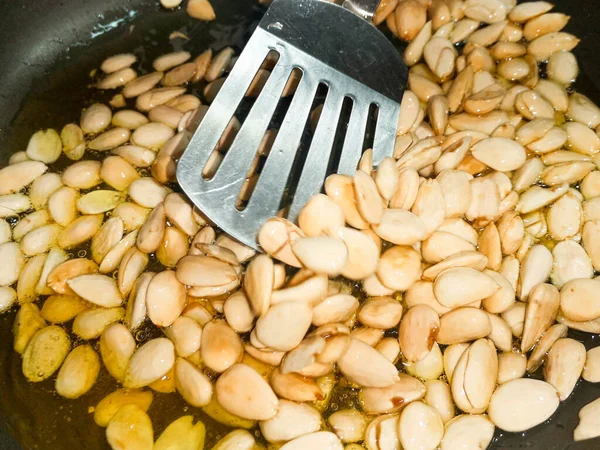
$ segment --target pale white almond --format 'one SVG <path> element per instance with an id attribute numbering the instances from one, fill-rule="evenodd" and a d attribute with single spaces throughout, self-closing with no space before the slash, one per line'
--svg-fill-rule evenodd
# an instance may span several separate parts
<path id="1" fill-rule="evenodd" d="M 131 358 L 124 379 L 124 385 L 129 388 L 143 387 L 159 379 L 163 376 L 173 367 L 175 360 L 174 346 L 167 338 L 155 338 L 147 342 L 138 348 Z"/>
<path id="2" fill-rule="evenodd" d="M 243 349 L 241 340 L 232 328 L 223 321 L 214 321 L 205 325 L 202 334 L 202 341 L 200 349 L 202 358 L 207 367 L 219 373 L 223 372 L 242 359 Z"/>
<path id="3" fill-rule="evenodd" d="M 418 192 L 420 181 L 419 175 L 415 169 L 411 168 L 404 168 L 399 171 L 399 174 L 397 188 L 390 200 L 390 208 L 395 208 L 399 209 L 410 210 L 414 204 Z"/>
<path id="4" fill-rule="evenodd" d="M 430 352 L 439 332 L 440 322 L 438 315 L 432 308 L 426 305 L 416 305 L 408 310 L 400 324 L 399 333 L 399 343 L 404 357 L 409 361 L 415 362 L 424 359 Z"/>
<path id="5" fill-rule="evenodd" d="M 463 414 L 458 416 L 446 423 L 444 435 L 440 447 L 441 450 L 451 450 L 461 448 L 487 448 L 493 439 L 495 427 L 493 423 L 484 415 L 479 415 Z"/>
<path id="6" fill-rule="evenodd" d="M 600 401 L 595 400 L 583 407 L 579 412 L 579 422 L 574 431 L 574 440 L 579 441 L 593 438 L 598 436 L 598 412 L 600 409 Z"/>
<path id="7" fill-rule="evenodd" d="M 402 314 L 402 305 L 397 301 L 390 297 L 373 297 L 368 299 L 363 304 L 357 316 L 360 322 L 367 326 L 374 328 L 388 329 L 397 326 L 400 321 Z"/>
<path id="8" fill-rule="evenodd" d="M 151 272 L 146 272 L 139 277 L 136 282 L 134 287 L 129 296 L 125 318 L 125 322 L 129 328 L 129 329 L 134 330 L 139 327 L 146 318 L 147 314 L 146 299 L 147 288 L 151 280 L 155 274 Z"/>
<path id="9" fill-rule="evenodd" d="M 379 256 L 379 250 L 376 244 L 371 237 L 364 232 L 346 227 L 338 229 L 339 236 L 343 241 L 346 246 L 348 254 L 345 266 L 342 270 L 341 274 L 346 277 L 355 280 L 363 279 L 371 275 L 375 272 Z"/>
<path id="10" fill-rule="evenodd" d="M 181 313 L 185 305 L 186 297 L 186 288 L 177 278 L 174 271 L 170 270 L 166 270 L 153 277 L 147 288 L 146 297 L 147 313 L 149 318 L 155 325 L 164 327 L 170 326 Z"/>
<path id="11" fill-rule="evenodd" d="M 332 430 L 343 443 L 349 443 L 361 441 L 363 439 L 367 424 L 367 420 L 365 416 L 358 411 L 350 409 L 344 409 L 346 410 L 335 411 L 327 420 Z"/>
<path id="12" fill-rule="evenodd" d="M 483 413 L 487 408 L 495 388 L 498 374 L 498 361 L 495 347 L 492 342 L 486 339 L 478 339 L 460 357 L 454 369 L 451 382 L 452 395 L 455 402 L 460 409 L 468 413 L 477 414 Z"/>
<path id="13" fill-rule="evenodd" d="M 416 281 L 421 277 L 421 259 L 419 253 L 409 246 L 394 246 L 385 251 L 381 257 L 378 264 L 376 274 L 383 285 L 391 289 L 405 291 Z"/>
<path id="14" fill-rule="evenodd" d="M 120 127 L 125 128 L 130 130 L 134 130 L 140 126 L 149 122 L 148 118 L 142 114 L 134 110 L 120 110 L 113 115 L 111 123 L 116 127 Z M 139 81 L 144 77 L 141 77 L 136 80 Z"/>
<path id="15" fill-rule="evenodd" d="M 493 423 L 501 429 L 510 432 L 521 432 L 533 427 L 547 420 L 554 412 L 559 404 L 558 394 L 553 386 L 540 380 L 528 379 L 516 379 L 508 382 L 500 386 L 492 396 L 488 412 Z"/>
<path id="16" fill-rule="evenodd" d="M 29 192 L 32 205 L 35 209 L 39 209 L 43 207 L 52 193 L 62 186 L 61 178 L 58 174 L 52 173 L 45 173 L 38 178 L 31 184 Z"/>
<path id="17" fill-rule="evenodd" d="M 566 400 L 572 392 L 584 368 L 586 357 L 586 349 L 584 345 L 574 339 L 568 338 L 561 338 L 556 341 L 548 353 L 544 368 L 544 377 L 547 382 L 555 387 L 561 401 Z"/>
<path id="18" fill-rule="evenodd" d="M 456 253 L 429 267 L 423 271 L 422 278 L 424 280 L 428 280 L 432 281 L 436 279 L 438 275 L 447 269 L 459 267 L 468 267 L 483 271 L 487 264 L 487 258 L 479 252 L 473 251 L 461 251 L 463 252 Z"/>
<path id="19" fill-rule="evenodd" d="M 391 362 L 370 346 L 356 339 L 352 339 L 347 351 L 344 355 L 338 362 L 339 367 L 343 374 L 350 380 L 364 387 L 388 387 L 398 380 L 398 372 Z M 358 360 L 362 363 L 357 364 Z"/>
<path id="20" fill-rule="evenodd" d="M 330 275 L 334 275 L 339 274 L 345 265 L 347 260 L 348 252 L 346 246 L 342 240 L 331 237 L 308 237 L 296 239 L 292 245 L 292 250 L 301 263 L 310 270 L 316 273 L 324 273 Z"/>
<path id="21" fill-rule="evenodd" d="M 425 226 L 422 220 L 417 216 L 410 212 L 398 209 L 389 209 L 385 211 L 380 224 L 374 227 L 374 231 L 382 238 L 397 245 L 411 245 L 425 237 Z"/>
<path id="22" fill-rule="evenodd" d="M 239 278 L 234 267 L 216 258 L 202 255 L 195 256 L 187 256 L 181 259 L 178 264 L 176 274 L 180 282 L 189 286 L 218 286 L 227 284 Z"/>
<path id="23" fill-rule="evenodd" d="M 101 183 L 100 171 L 102 164 L 98 161 L 79 161 L 66 168 L 62 176 L 62 180 L 66 186 L 79 189 L 89 189 L 94 187 Z"/>
<path id="24" fill-rule="evenodd" d="M 124 325 L 117 323 L 113 323 L 104 329 L 100 338 L 100 351 L 102 358 L 102 362 L 112 377 L 119 381 L 123 380 L 130 359 L 136 348 L 136 342 L 133 336 L 128 329 Z"/>
<path id="25" fill-rule="evenodd" d="M 411 1 L 406 4 L 400 3 L 395 12 L 395 22 L 397 29 L 397 33 L 398 37 L 407 41 L 413 40 L 419 31 L 425 24 L 427 18 L 426 15 L 426 7 L 418 2 Z"/>
<path id="26" fill-rule="evenodd" d="M 24 255 L 29 256 L 33 256 L 41 253 L 45 253 L 55 246 L 56 242 L 63 230 L 58 224 L 48 224 L 39 227 L 26 234 L 21 240 L 20 245 Z"/>
<path id="27" fill-rule="evenodd" d="M 270 307 L 266 314 L 258 319 L 255 330 L 260 341 L 269 347 L 275 350 L 288 351 L 297 346 L 301 341 L 309 327 L 312 319 L 312 308 L 304 302 L 300 301 L 293 301 L 278 304 Z"/>
<path id="28" fill-rule="evenodd" d="M 81 345 L 72 350 L 66 358 L 56 378 L 55 387 L 57 393 L 63 397 L 71 399 L 77 398 L 88 392 L 95 383 L 100 369 L 100 358 L 90 345 Z"/>
<path id="29" fill-rule="evenodd" d="M 498 215 L 500 202 L 500 195 L 497 184 L 491 179 L 483 177 L 479 177 L 470 181 L 472 192 L 472 201 L 466 213 L 466 216 L 468 220 L 485 219 L 489 220 L 493 219 Z"/>
<path id="30" fill-rule="evenodd" d="M 4 218 L 17 216 L 17 215 L 30 209 L 31 207 L 31 200 L 27 195 L 23 194 L 8 194 L 0 196 L 0 218 Z"/>
<path id="31" fill-rule="evenodd" d="M 163 77 L 163 73 L 161 71 L 157 71 L 141 76 L 130 81 L 125 85 L 122 92 L 125 98 L 129 98 L 136 97 L 145 93 L 149 91 L 160 82 Z"/>
<path id="32" fill-rule="evenodd" d="M 426 389 L 424 384 L 416 378 L 405 374 L 399 374 L 399 379 L 395 383 L 388 387 L 381 388 L 373 387 L 362 388 L 359 393 L 359 399 L 365 412 L 372 414 L 392 413 L 400 410 L 411 402 L 422 399 L 425 394 Z"/>
<path id="33" fill-rule="evenodd" d="M 97 308 L 87 309 L 80 313 L 75 319 L 73 323 L 73 332 L 82 339 L 89 340 L 98 338 L 109 325 L 122 320 L 125 312 L 123 308 L 117 307 L 113 308 Z"/>
<path id="34" fill-rule="evenodd" d="M 440 344 L 445 345 L 471 341 L 489 335 L 492 330 L 490 320 L 485 312 L 476 308 L 470 307 L 461 307 L 444 314 L 440 319 L 440 326 L 436 341 Z"/>
<path id="35" fill-rule="evenodd" d="M 316 326 L 320 326 L 328 323 L 343 322 L 349 319 L 357 310 L 359 305 L 358 301 L 354 296 L 346 294 L 337 294 L 328 297 L 320 303 L 314 307 L 312 315 L 312 323 Z"/>
<path id="36" fill-rule="evenodd" d="M 568 108 L 569 100 L 568 94 L 564 86 L 549 80 L 543 79 L 539 79 L 537 84 L 534 89 L 547 99 L 553 106 L 555 110 L 562 112 L 566 112 Z"/>
<path id="37" fill-rule="evenodd" d="M 195 407 L 202 407 L 209 404 L 213 393 L 213 388 L 210 379 L 199 369 L 186 359 L 179 357 L 175 363 L 174 370 L 175 384 L 177 390 L 186 402 Z"/>
<path id="38" fill-rule="evenodd" d="M 575 93 L 569 96 L 569 101 L 567 113 L 568 117 L 575 121 L 583 124 L 591 128 L 596 128 L 600 123 L 600 108 L 596 105 L 587 97 L 579 93 Z"/>
<path id="39" fill-rule="evenodd" d="M 582 373 L 582 378 L 587 381 L 592 383 L 596 383 L 600 381 L 600 347 L 595 347 L 587 351 L 586 360 L 583 372 Z"/>
<path id="40" fill-rule="evenodd" d="M 402 361 L 407 372 L 408 373 L 422 380 L 430 380 L 439 378 L 443 373 L 443 355 L 437 343 L 434 343 L 434 345 L 424 358 L 416 362 Z"/>
<path id="41" fill-rule="evenodd" d="M 290 222 L 284 219 L 272 218 L 265 222 L 261 228 L 258 235 L 258 242 L 267 253 L 281 261 L 289 265 L 296 267 L 301 267 L 301 263 L 292 251 L 292 244 L 298 239 L 304 237 L 302 230 Z"/>
<path id="42" fill-rule="evenodd" d="M 170 226 L 165 228 L 164 234 L 156 252 L 156 256 L 158 260 L 163 266 L 171 268 L 175 267 L 178 261 L 186 255 L 189 249 L 188 236 L 176 227 Z"/>
<path id="43" fill-rule="evenodd" d="M 47 170 L 47 166 L 43 162 L 37 161 L 24 161 L 19 163 L 8 166 L 0 170 L 0 195 L 8 194 L 17 192 L 32 183 L 35 179 L 39 177 Z"/>
<path id="44" fill-rule="evenodd" d="M 569 51 L 578 45 L 580 40 L 576 37 L 568 33 L 557 31 L 559 32 L 552 32 L 539 37 L 530 42 L 527 48 L 528 53 L 537 59 L 537 61 L 546 61 L 553 53 L 561 51 Z"/>
<path id="45" fill-rule="evenodd" d="M 568 192 L 568 185 L 560 185 L 552 188 L 546 189 L 538 186 L 534 186 L 525 191 L 520 197 L 516 209 L 519 212 L 524 214 L 541 208 L 553 202 Z"/>
<path id="46" fill-rule="evenodd" d="M 109 107 L 103 104 L 95 103 L 83 111 L 80 122 L 81 129 L 87 134 L 96 134 L 101 132 L 111 123 L 112 113 Z"/>
<path id="47" fill-rule="evenodd" d="M 440 274 L 435 281 L 433 287 L 436 298 L 442 305 L 453 308 L 467 305 L 476 301 L 485 299 L 496 293 L 500 288 L 499 284 L 491 277 L 477 270 L 470 268 L 463 267 L 448 269 Z"/>
<path id="48" fill-rule="evenodd" d="M 440 416 L 435 409 L 421 402 L 412 402 L 402 411 L 398 425 L 398 436 L 403 448 L 407 450 L 425 449 L 432 450 L 438 447 L 444 433 L 444 426 Z"/>
<path id="49" fill-rule="evenodd" d="M 109 74 L 97 83 L 97 88 L 105 90 L 111 89 L 115 89 L 122 86 L 131 81 L 137 77 L 137 73 L 132 69 L 130 67 L 126 67 L 115 72 Z"/>
<path id="50" fill-rule="evenodd" d="M 526 157 L 524 148 L 516 142 L 509 139 L 501 138 L 490 138 L 479 142 L 473 146 L 472 153 L 474 157 L 488 166 L 496 170 L 504 172 L 515 170 L 521 167 L 525 162 Z"/>
<path id="51" fill-rule="evenodd" d="M 424 260 L 429 263 L 438 263 L 451 256 L 461 252 L 475 251 L 475 246 L 466 240 L 459 236 L 450 232 L 442 231 L 436 231 L 429 238 L 422 242 L 421 251 Z"/>
<path id="52" fill-rule="evenodd" d="M 215 389 L 219 403 L 229 412 L 243 418 L 255 420 L 268 420 L 274 418 L 279 409 L 279 402 L 272 389 L 262 377 L 251 367 L 245 364 L 235 364 L 218 378 Z"/>
<path id="53" fill-rule="evenodd" d="M 527 300 L 529 293 L 534 286 L 541 282 L 545 281 L 551 273 L 553 260 L 552 255 L 548 249 L 541 245 L 536 245 L 530 248 L 522 262 L 520 272 L 520 289 L 518 293 L 519 298 L 523 301 Z"/>
<path id="54" fill-rule="evenodd" d="M 148 167 L 152 165 L 156 158 L 156 154 L 151 150 L 142 147 L 131 145 L 125 145 L 117 148 L 113 150 L 113 153 L 119 156 L 132 165 L 139 168 L 144 168 Z"/>
<path id="55" fill-rule="evenodd" d="M 469 182 L 472 177 L 465 172 L 456 170 L 444 170 L 436 177 L 439 183 L 443 192 L 445 201 L 445 217 L 451 218 L 462 216 L 467 210 L 471 200 L 471 187 Z"/>
<path id="56" fill-rule="evenodd" d="M 560 305 L 561 313 L 568 319 L 581 322 L 597 319 L 600 315 L 600 296 L 597 290 L 599 286 L 600 281 L 596 279 L 587 279 L 583 278 L 572 280 L 563 285 L 560 291 Z"/>
<path id="57" fill-rule="evenodd" d="M 576 242 L 572 240 L 565 240 L 557 244 L 552 251 L 553 257 L 553 267 L 551 275 L 553 284 L 559 289 L 566 283 L 572 280 L 580 278 L 592 278 L 594 270 L 590 258 L 582 247 Z"/>
<path id="58" fill-rule="evenodd" d="M 527 362 L 527 372 L 531 373 L 537 370 L 544 361 L 548 352 L 552 346 L 558 339 L 566 336 L 568 328 L 565 324 L 558 323 L 551 326 L 542 336 L 534 348 Z"/>
<path id="59" fill-rule="evenodd" d="M 339 229 L 344 226 L 344 217 L 342 209 L 332 200 L 328 197 L 322 194 L 318 194 L 310 199 L 302 209 L 298 216 L 298 223 L 303 232 L 309 237 L 313 237 L 323 235 L 336 236 Z"/>
<path id="60" fill-rule="evenodd" d="M 0 287 L 0 313 L 6 312 L 13 306 L 17 299 L 17 293 L 13 288 L 9 287 Z"/>
<path id="61" fill-rule="evenodd" d="M 166 87 L 162 88 L 157 88 L 143 92 L 136 100 L 136 108 L 142 111 L 149 111 L 153 108 L 167 103 L 185 93 L 185 88 L 181 87 Z M 160 79 L 157 74 L 157 79 Z M 143 87 L 145 90 L 146 86 Z"/>
<path id="62" fill-rule="evenodd" d="M 25 259 L 22 251 L 17 243 L 11 242 L 0 244 L 0 286 L 9 286 L 16 282 L 25 263 Z"/>
<path id="63" fill-rule="evenodd" d="M 67 285 L 78 295 L 84 299 L 96 305 L 108 308 L 120 305 L 123 300 L 119 291 L 116 285 L 116 281 L 112 278 L 104 275 L 96 274 L 82 274 L 67 280 Z"/>

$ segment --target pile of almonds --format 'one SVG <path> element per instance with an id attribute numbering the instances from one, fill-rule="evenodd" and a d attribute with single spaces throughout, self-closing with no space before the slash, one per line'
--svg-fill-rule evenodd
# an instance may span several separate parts
<path id="1" fill-rule="evenodd" d="M 214 55 L 210 49 L 192 60 L 188 52 L 174 52 L 155 59 L 152 73 L 137 76 L 133 54 L 116 55 L 102 62 L 98 89 L 117 90 L 109 105 L 94 104 L 83 111 L 80 123 L 34 133 L 25 152 L 14 153 L 0 177 L 0 271 L 0 311 L 19 308 L 14 324 L 14 350 L 22 355 L 23 373 L 33 383 L 55 376 L 56 393 L 69 399 L 84 396 L 104 369 L 124 387 L 107 395 L 94 409 L 94 421 L 105 429 L 112 449 L 203 449 L 206 429 L 190 415 L 174 421 L 156 440 L 148 414 L 154 391 L 178 394 L 189 404 L 234 430 L 212 446 L 217 450 L 282 449 L 370 450 L 488 448 L 496 429 L 518 433 L 545 422 L 572 393 L 579 379 L 600 383 L 600 348 L 589 349 L 567 335 L 569 328 L 598 335 L 600 327 L 600 221 L 600 109 L 584 95 L 567 90 L 577 76 L 576 37 L 561 31 L 570 19 L 543 1 L 515 4 L 514 0 L 383 0 L 374 23 L 385 23 L 395 36 L 410 42 L 403 57 L 411 69 L 398 123 L 394 154 L 373 168 L 372 151 L 365 151 L 354 176 L 331 174 L 322 193 L 307 201 L 295 224 L 279 216 L 265 222 L 257 239 L 265 253 L 258 254 L 216 229 L 174 188 L 176 163 L 208 108 L 186 86 L 204 81 L 204 101 L 213 100 L 236 57 L 229 47 Z M 600 436 L 599 398 L 582 408 L 574 440 Z M 209 164 L 214 171 L 241 125 L 234 117 Z M 245 95 L 258 96 L 274 62 L 268 59 Z M 350 393 L 359 408 L 337 409 L 332 399 L 340 389 Z M 134 336 L 141 327 L 152 327 L 160 336 L 139 343 Z M 270 130 L 257 155 L 266 158 L 276 130 Z M 74 161 L 60 173 L 49 170 L 62 155 Z M 525 377 L 543 367 L 543 380 Z M 292 96 L 298 82 L 285 89 Z"/>

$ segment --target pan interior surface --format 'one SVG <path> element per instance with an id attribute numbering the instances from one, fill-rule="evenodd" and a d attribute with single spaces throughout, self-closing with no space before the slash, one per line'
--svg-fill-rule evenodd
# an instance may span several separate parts
<path id="1" fill-rule="evenodd" d="M 78 121 L 81 109 L 95 101 L 106 101 L 111 97 L 89 87 L 90 73 L 106 57 L 116 53 L 133 52 L 138 56 L 140 68 L 149 70 L 154 57 L 169 51 L 185 49 L 196 55 L 210 46 L 216 51 L 229 44 L 239 53 L 264 11 L 255 0 L 212 0 L 218 21 L 208 24 L 191 20 L 183 10 L 163 11 L 155 0 L 100 1 L 84 0 L 14 0 L 0 5 L 0 108 L 0 164 L 5 165 L 10 154 L 24 149 L 31 134 L 41 128 L 60 128 L 66 123 Z M 12 350 L 12 325 L 14 313 L 0 316 L 0 420 L 7 431 L 17 439 L 23 449 L 107 449 L 104 430 L 93 423 L 93 406 L 117 385 L 104 373 L 91 391 L 76 402 L 64 399 L 55 394 L 53 380 L 31 385 L 22 375 L 20 356 Z M 600 439 L 574 443 L 572 437 L 579 409 L 600 395 L 600 386 L 581 381 L 573 394 L 549 421 L 523 434 L 498 433 L 490 449 L 591 450 L 600 448 Z M 576 89 L 600 103 L 600 60 L 596 49 L 600 36 L 597 25 L 600 20 L 600 13 L 595 0 L 555 0 L 556 10 L 573 16 L 567 30 L 583 39 L 576 50 L 581 72 Z M 157 436 L 173 419 L 186 414 L 193 414 L 205 422 L 210 443 L 226 430 L 175 395 L 156 393 L 150 412 Z M 570 335 L 590 348 L 598 345 L 598 336 L 570 331 Z M 19 445 L 0 432 L 0 449 L 18 449 Z M 169 40 L 169 34 L 177 29 L 191 37 L 190 41 Z"/>

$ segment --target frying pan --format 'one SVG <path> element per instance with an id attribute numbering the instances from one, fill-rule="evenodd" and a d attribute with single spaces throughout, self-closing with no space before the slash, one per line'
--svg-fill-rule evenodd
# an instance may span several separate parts
<path id="1" fill-rule="evenodd" d="M 77 121 L 82 107 L 109 98 L 89 88 L 89 73 L 106 57 L 119 52 L 134 52 L 139 58 L 139 68 L 148 71 L 155 56 L 175 49 L 185 49 L 197 54 L 210 46 L 215 50 L 230 44 L 239 52 L 265 10 L 254 0 L 212 0 L 218 20 L 210 25 L 189 19 L 184 11 L 162 11 L 156 0 L 1 0 L 0 5 L 0 164 L 4 165 L 13 152 L 24 150 L 30 135 L 39 128 L 60 128 L 66 123 Z M 78 401 L 65 400 L 54 394 L 52 381 L 31 385 L 21 374 L 20 358 L 12 349 L 12 313 L 0 317 L 0 450 L 37 449 L 44 450 L 107 449 L 104 430 L 94 424 L 88 408 L 95 405 L 108 390 L 117 387 L 104 376 L 91 391 Z M 596 450 L 600 448 L 600 438 L 574 444 L 571 434 L 578 421 L 577 414 L 581 407 L 600 396 L 600 386 L 580 381 L 573 395 L 561 405 L 550 421 L 522 434 L 497 433 L 491 449 L 572 450 Z M 576 89 L 600 104 L 600 58 L 598 54 L 600 11 L 597 0 L 554 0 L 555 10 L 573 16 L 566 29 L 583 40 L 575 50 L 581 70 Z M 157 434 L 171 421 L 184 414 L 194 414 L 204 421 L 212 438 L 225 430 L 181 401 L 173 405 L 175 396 L 157 394 L 150 411 Z M 589 349 L 600 344 L 600 337 L 572 331 L 570 336 L 583 342 Z M 181 40 L 169 41 L 168 35 L 176 29 L 184 32 L 192 39 L 186 43 Z"/>

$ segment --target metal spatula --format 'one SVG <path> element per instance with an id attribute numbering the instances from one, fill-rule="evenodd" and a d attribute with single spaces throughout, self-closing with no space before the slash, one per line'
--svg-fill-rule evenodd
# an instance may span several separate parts
<path id="1" fill-rule="evenodd" d="M 182 189 L 209 219 L 243 244 L 257 248 L 256 237 L 261 225 L 269 218 L 278 214 L 293 221 L 306 201 L 321 190 L 326 176 L 344 98 L 351 98 L 352 106 L 337 168 L 338 173 L 353 174 L 361 156 L 370 108 L 375 105 L 377 109 L 373 146 L 373 159 L 375 163 L 392 154 L 402 92 L 407 79 L 407 69 L 395 48 L 370 22 L 380 0 L 346 0 L 343 6 L 319 0 L 274 0 L 222 86 L 178 163 L 177 178 Z M 203 175 L 203 170 L 266 57 L 272 50 L 280 54 L 277 62 L 216 172 L 210 179 Z M 260 144 L 268 128 L 293 68 L 301 70 L 301 78 L 251 195 L 243 209 L 236 203 Z M 295 167 L 296 157 L 319 84 L 325 84 L 328 89 L 321 114 L 302 167 Z M 291 172 L 301 170 L 287 213 L 280 211 L 281 203 Z"/>

